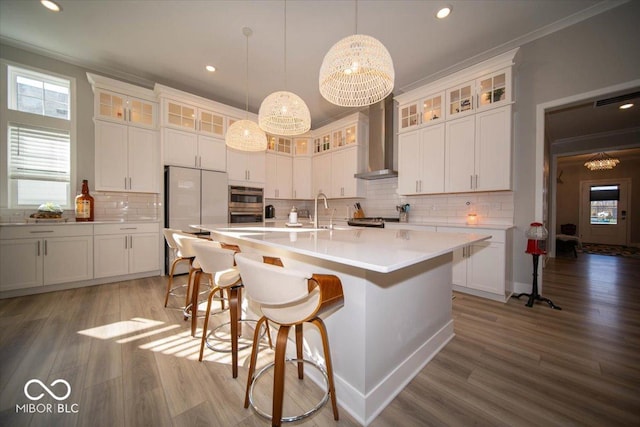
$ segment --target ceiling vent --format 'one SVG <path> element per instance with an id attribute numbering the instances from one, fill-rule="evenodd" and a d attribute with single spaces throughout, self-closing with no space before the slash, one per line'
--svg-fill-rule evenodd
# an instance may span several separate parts
<path id="1" fill-rule="evenodd" d="M 595 108 L 613 104 L 620 103 L 631 100 L 636 98 L 640 98 L 640 92 L 636 91 L 631 93 L 621 95 L 609 98 L 597 100 L 593 103 Z"/>

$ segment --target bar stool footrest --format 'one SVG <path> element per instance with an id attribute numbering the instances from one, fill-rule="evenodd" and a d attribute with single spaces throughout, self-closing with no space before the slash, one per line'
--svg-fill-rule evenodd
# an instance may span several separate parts
<path id="1" fill-rule="evenodd" d="M 219 325 L 210 332 L 205 339 L 205 343 L 208 349 L 216 352 L 227 353 L 231 353 L 232 351 L 230 348 L 228 349 L 217 347 L 209 342 L 209 338 L 212 336 L 215 337 L 217 331 L 223 327 L 231 324 L 231 322 L 229 321 Z M 239 351 L 252 347 L 252 337 L 248 338 L 249 342 L 238 346 L 238 351 Z M 266 334 L 267 330 L 267 326 L 263 324 L 263 330 L 259 337 L 260 340 L 262 340 Z M 217 341 L 224 342 L 230 344 L 232 339 L 228 338 L 216 338 Z M 248 322 L 257 323 L 259 320 L 251 319 L 240 319 L 239 322 Z"/>
<path id="2" fill-rule="evenodd" d="M 321 372 L 323 378 L 325 383 L 325 388 L 326 392 L 323 397 L 317 405 L 304 413 L 303 414 L 281 418 L 281 422 L 295 422 L 306 418 L 312 415 L 322 408 L 327 402 L 329 398 L 329 383 L 328 376 L 324 368 L 320 365 L 308 359 L 286 358 L 284 362 L 296 362 L 294 363 L 302 362 L 311 365 Z M 254 403 L 253 394 L 254 386 L 259 378 L 270 369 L 275 368 L 275 363 L 272 362 L 260 370 L 254 377 L 249 390 L 249 402 L 252 408 L 261 416 L 266 419 L 271 420 L 272 416 L 260 408 Z"/>

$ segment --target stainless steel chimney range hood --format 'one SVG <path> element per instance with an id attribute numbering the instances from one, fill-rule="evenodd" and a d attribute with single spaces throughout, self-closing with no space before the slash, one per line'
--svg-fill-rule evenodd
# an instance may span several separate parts
<path id="1" fill-rule="evenodd" d="M 393 170 L 393 166 L 394 112 L 393 93 L 386 98 L 378 103 L 372 104 L 369 108 L 369 131 L 368 162 L 367 167 L 365 172 L 354 174 L 355 178 L 370 180 L 393 178 L 398 176 L 398 172 Z"/>

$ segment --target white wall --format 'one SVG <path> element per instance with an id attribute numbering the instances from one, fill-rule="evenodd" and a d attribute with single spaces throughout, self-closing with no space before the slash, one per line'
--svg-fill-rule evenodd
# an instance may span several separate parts
<path id="1" fill-rule="evenodd" d="M 519 53 L 515 82 L 516 106 L 514 165 L 515 224 L 513 260 L 514 281 L 525 288 L 530 287 L 531 265 L 530 257 L 523 252 L 527 242 L 524 233 L 531 221 L 544 219 L 535 217 L 536 157 L 536 111 L 537 105 L 637 79 L 640 75 L 640 25 L 640 2 L 632 1 L 602 14 L 522 46 Z"/>

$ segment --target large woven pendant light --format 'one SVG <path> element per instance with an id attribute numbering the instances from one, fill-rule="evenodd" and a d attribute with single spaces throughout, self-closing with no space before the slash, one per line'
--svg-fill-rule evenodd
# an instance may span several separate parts
<path id="1" fill-rule="evenodd" d="M 346 107 L 361 107 L 373 104 L 387 97 L 393 91 L 395 75 L 392 58 L 384 45 L 372 36 L 357 34 L 357 22 L 358 12 L 356 0 L 355 7 L 356 34 L 344 38 L 336 43 L 326 54 L 320 69 L 319 78 L 319 89 L 322 96 L 333 104 Z"/>
<path id="2" fill-rule="evenodd" d="M 258 120 L 260 128 L 266 132 L 277 135 L 286 136 L 300 135 L 310 130 L 311 126 L 310 112 L 305 102 L 297 95 L 291 92 L 285 91 L 278 91 L 271 94 L 264 99 L 259 109 Z M 284 15 L 284 58 L 285 80 L 285 90 L 286 88 L 286 67 L 287 63 L 286 50 L 286 0 L 285 0 Z"/>
<path id="3" fill-rule="evenodd" d="M 242 30 L 246 38 L 246 113 L 247 119 L 236 121 L 228 128 L 225 138 L 226 145 L 231 148 L 243 151 L 265 151 L 267 147 L 267 140 L 265 132 L 261 130 L 258 124 L 248 119 L 248 104 L 249 90 L 248 92 L 249 57 L 248 50 L 249 52 L 248 42 L 249 38 L 252 34 L 251 28 L 245 27 Z"/>

